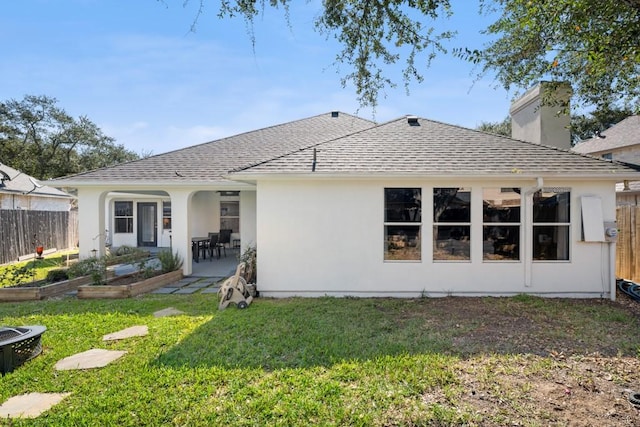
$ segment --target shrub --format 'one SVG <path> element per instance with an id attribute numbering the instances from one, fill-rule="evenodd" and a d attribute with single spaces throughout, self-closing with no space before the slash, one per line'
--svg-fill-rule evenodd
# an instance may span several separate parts
<path id="1" fill-rule="evenodd" d="M 162 250 L 157 255 L 160 262 L 161 266 L 162 273 L 166 273 L 177 270 L 181 268 L 183 263 L 181 257 L 177 252 L 173 253 L 169 250 Z"/>
<path id="2" fill-rule="evenodd" d="M 245 250 L 239 257 L 239 262 L 245 262 L 246 265 L 244 277 L 247 283 L 257 283 L 257 266 L 256 262 L 257 258 L 257 251 L 256 247 L 248 246 Z"/>
<path id="3" fill-rule="evenodd" d="M 28 282 L 33 281 L 35 275 L 35 271 L 32 264 L 27 264 L 23 266 L 19 266 L 10 265 L 0 270 L 0 287 L 7 286 L 17 286 Z"/>
<path id="4" fill-rule="evenodd" d="M 148 251 L 133 247 L 125 245 L 118 247 L 114 252 L 111 252 L 105 257 L 105 261 L 107 265 L 119 263 L 124 263 L 122 264 L 131 263 L 149 257 Z"/>
<path id="5" fill-rule="evenodd" d="M 65 269 L 52 269 L 47 272 L 46 281 L 51 283 L 63 281 L 69 279 L 68 271 Z"/>
<path id="6" fill-rule="evenodd" d="M 73 278 L 83 276 L 91 276 L 94 285 L 101 285 L 106 283 L 106 264 L 104 258 L 98 258 L 92 257 L 80 261 L 69 268 L 68 272 L 69 276 Z"/>

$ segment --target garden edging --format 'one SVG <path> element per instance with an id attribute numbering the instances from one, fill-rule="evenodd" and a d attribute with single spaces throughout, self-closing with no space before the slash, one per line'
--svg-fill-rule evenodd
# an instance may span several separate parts
<path id="1" fill-rule="evenodd" d="M 8 287 L 4 288 L 0 288 L 0 302 L 15 302 L 22 301 L 39 300 L 50 297 L 58 296 L 68 292 L 73 291 L 84 285 L 90 284 L 93 280 L 91 276 L 84 276 L 62 281 L 42 286 Z M 108 271 L 106 276 L 110 278 L 115 275 L 113 271 Z"/>
<path id="2" fill-rule="evenodd" d="M 111 298 L 117 299 L 133 297 L 141 294 L 146 293 L 183 278 L 182 270 L 176 270 L 171 272 L 162 274 L 148 279 L 144 279 L 135 283 L 124 285 L 83 285 L 78 287 L 77 297 L 80 299 L 88 299 Z"/>

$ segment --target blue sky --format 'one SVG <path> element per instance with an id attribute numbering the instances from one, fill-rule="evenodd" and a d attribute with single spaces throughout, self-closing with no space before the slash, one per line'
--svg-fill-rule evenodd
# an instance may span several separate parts
<path id="1" fill-rule="evenodd" d="M 354 88 L 341 88 L 339 70 L 332 65 L 338 47 L 335 42 L 313 31 L 312 20 L 321 10 L 321 1 L 294 0 L 289 29 L 282 13 L 268 9 L 255 25 L 256 45 L 253 50 L 244 22 L 240 19 L 219 20 L 216 16 L 218 0 L 209 0 L 194 33 L 190 31 L 197 9 L 197 0 L 192 0 L 183 8 L 183 0 L 22 0 L 2 2 L 0 6 L 0 35 L 3 39 L 0 100 L 21 99 L 25 95 L 45 95 L 57 98 L 59 106 L 74 116 L 86 115 L 118 143 L 136 152 L 160 153 L 263 127 L 337 110 L 373 119 L 371 110 L 359 109 Z M 490 75 L 476 82 L 473 65 L 453 57 L 440 55 L 424 73 L 425 82 L 413 83 L 407 97 L 399 70 L 390 70 L 390 75 L 399 85 L 380 100 L 374 120 L 382 122 L 410 114 L 472 128 L 483 122 L 497 122 L 507 116 L 511 97 Z M 479 32 L 491 22 L 491 17 L 479 16 L 476 1 L 453 0 L 454 17 L 437 21 L 438 27 L 457 30 L 459 34 L 449 47 L 480 47 L 485 40 Z"/>

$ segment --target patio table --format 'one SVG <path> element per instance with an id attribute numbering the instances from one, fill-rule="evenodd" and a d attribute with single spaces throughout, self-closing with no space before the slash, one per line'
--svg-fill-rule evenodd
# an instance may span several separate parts
<path id="1" fill-rule="evenodd" d="M 192 237 L 192 254 L 194 262 L 199 262 L 200 252 L 202 252 L 202 258 L 206 260 L 206 245 L 209 240 L 209 237 Z"/>

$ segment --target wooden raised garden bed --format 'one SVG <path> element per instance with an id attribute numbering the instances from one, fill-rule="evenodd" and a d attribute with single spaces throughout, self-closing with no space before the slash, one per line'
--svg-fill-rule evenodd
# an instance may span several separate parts
<path id="1" fill-rule="evenodd" d="M 76 278 L 39 286 L 30 286 L 10 287 L 0 288 L 0 302 L 11 302 L 35 300 L 40 300 L 45 298 L 63 295 L 65 293 L 78 289 L 80 286 L 92 283 L 92 279 L 89 275 Z M 107 271 L 107 277 L 114 277 L 113 271 Z"/>
<path id="2" fill-rule="evenodd" d="M 80 299 L 89 299 L 110 298 L 117 299 L 133 297 L 141 294 L 146 293 L 171 283 L 179 280 L 183 277 L 182 270 L 176 270 L 171 272 L 162 274 L 133 283 L 121 284 L 91 285 L 85 285 L 78 287 L 77 297 Z M 122 276 L 114 279 L 115 281 L 126 278 Z"/>

